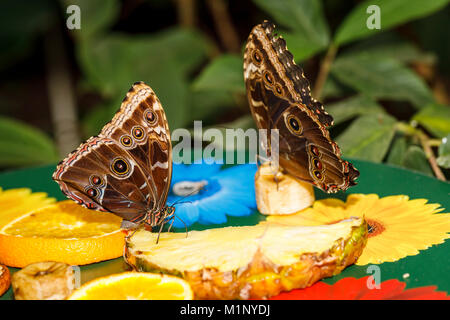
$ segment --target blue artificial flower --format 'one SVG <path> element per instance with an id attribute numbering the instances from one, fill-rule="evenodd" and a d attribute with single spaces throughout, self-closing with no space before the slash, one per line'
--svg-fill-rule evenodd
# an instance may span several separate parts
<path id="1" fill-rule="evenodd" d="M 167 201 L 167 205 L 174 205 L 176 209 L 173 226 L 179 228 L 190 225 L 196 222 L 203 224 L 221 224 L 227 221 L 226 215 L 235 216 L 243 216 L 250 215 L 256 207 L 254 183 L 254 177 L 257 169 L 257 165 L 251 164 L 238 165 L 222 170 L 221 169 L 222 165 L 201 163 L 189 165 L 179 164 L 173 164 L 172 180 L 170 190 Z"/>

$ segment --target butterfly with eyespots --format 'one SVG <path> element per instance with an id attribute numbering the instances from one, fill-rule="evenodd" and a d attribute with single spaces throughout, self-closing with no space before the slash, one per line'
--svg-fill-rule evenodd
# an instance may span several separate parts
<path id="1" fill-rule="evenodd" d="M 309 82 L 304 75 L 303 71 L 294 61 L 294 57 L 287 49 L 285 40 L 281 37 L 277 37 L 274 33 L 275 25 L 265 20 L 263 23 L 254 27 L 248 38 L 244 55 L 244 77 L 250 109 L 258 128 L 263 129 L 268 129 L 267 152 L 270 156 L 270 135 L 271 129 L 277 129 L 279 138 L 278 153 L 280 169 L 301 180 L 311 183 L 326 192 L 331 193 L 346 189 L 356 184 L 359 173 L 350 162 L 341 159 L 341 152 L 337 144 L 331 140 L 328 129 L 333 123 L 333 119 L 324 109 L 323 104 L 311 97 Z"/>
<path id="2" fill-rule="evenodd" d="M 175 219 L 174 207 L 166 205 L 171 179 L 172 167 L 172 152 L 169 128 L 164 111 L 159 100 L 151 88 L 143 82 L 137 82 L 131 88 L 123 101 L 119 110 L 110 122 L 106 124 L 98 135 L 90 138 L 58 165 L 53 175 L 53 179 L 57 182 L 65 195 L 87 208 L 116 214 L 124 219 L 124 226 L 129 227 L 143 224 L 153 227 L 160 226 L 160 232 L 164 224 L 171 220 Z"/>

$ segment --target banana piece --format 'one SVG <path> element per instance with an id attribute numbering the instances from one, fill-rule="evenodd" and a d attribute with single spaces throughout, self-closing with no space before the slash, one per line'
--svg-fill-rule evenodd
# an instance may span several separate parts
<path id="1" fill-rule="evenodd" d="M 0 265 L 0 296 L 1 296 L 9 289 L 11 281 L 9 269 L 5 266 L 4 265 Z"/>
<path id="2" fill-rule="evenodd" d="M 31 264 L 12 275 L 12 284 L 14 295 L 16 300 L 63 300 L 71 294 L 75 286 L 75 281 L 74 272 L 71 266 L 67 264 L 58 262 L 41 262 Z"/>
<path id="3" fill-rule="evenodd" d="M 263 214 L 285 215 L 289 214 L 293 214 L 310 206 L 314 203 L 315 199 L 314 191 L 312 185 L 294 178 L 291 175 L 278 172 L 274 174 L 269 162 L 266 162 L 259 167 L 255 177 L 255 192 L 258 210 Z"/>

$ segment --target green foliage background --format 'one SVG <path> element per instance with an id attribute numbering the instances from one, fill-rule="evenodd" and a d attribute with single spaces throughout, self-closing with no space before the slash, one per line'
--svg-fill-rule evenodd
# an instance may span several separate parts
<path id="1" fill-rule="evenodd" d="M 342 149 L 344 156 L 406 167 L 430 175 L 434 174 L 429 159 L 434 159 L 448 178 L 450 165 L 450 109 L 448 105 L 449 39 L 449 0 L 378 0 L 356 1 L 312 0 L 274 0 L 233 1 L 225 2 L 233 14 L 242 7 L 249 11 L 248 21 L 236 21 L 230 16 L 239 31 L 241 49 L 252 26 L 266 19 L 273 20 L 299 65 L 303 65 L 312 85 L 321 73 L 326 76 L 320 99 L 336 121 L 331 133 Z M 198 20 L 197 27 L 187 28 L 176 22 L 175 1 L 140 1 L 132 10 L 149 10 L 148 20 L 159 18 L 159 27 L 151 32 L 129 32 L 123 25 L 131 22 L 123 17 L 126 4 L 116 0 L 104 0 L 54 1 L 38 0 L 24 3 L 8 0 L 0 3 L 0 42 L 3 47 L 0 54 L 0 70 L 3 75 L 0 91 L 0 110 L 7 115 L 0 117 L 0 167 L 7 168 L 56 162 L 59 157 L 48 124 L 40 129 L 11 118 L 15 115 L 8 107 L 8 100 L 1 96 L 2 89 L 7 89 L 8 74 L 39 50 L 41 37 L 55 24 L 62 27 L 76 72 L 76 86 L 82 135 L 86 138 L 97 133 L 117 110 L 125 93 L 136 80 L 146 81 L 155 90 L 166 111 L 171 129 L 192 126 L 194 120 L 202 120 L 209 126 L 249 128 L 253 126 L 246 101 L 242 67 L 242 55 L 224 50 L 214 32 L 209 29 L 211 19 L 202 0 L 197 0 Z M 66 8 L 71 3 L 81 7 L 81 30 L 65 30 Z M 381 30 L 371 30 L 366 27 L 368 5 L 378 5 L 381 10 Z M 430 80 L 419 71 L 424 69 L 433 71 L 444 85 L 444 97 L 436 93 Z M 81 106 L 85 95 L 96 95 L 87 108 Z M 329 63 L 329 71 L 324 70 L 324 62 Z"/>

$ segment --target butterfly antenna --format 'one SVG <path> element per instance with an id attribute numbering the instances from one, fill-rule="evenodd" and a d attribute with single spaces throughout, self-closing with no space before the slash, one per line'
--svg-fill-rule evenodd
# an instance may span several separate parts
<path id="1" fill-rule="evenodd" d="M 203 186 L 198 190 L 194 190 L 190 193 L 183 197 L 179 199 L 174 203 L 170 205 L 170 207 L 174 207 L 176 204 L 180 203 L 180 201 L 183 200 L 188 197 L 192 195 L 196 192 L 201 191 L 199 190 L 204 190 L 204 186 Z M 190 201 L 188 202 L 181 202 L 182 203 L 189 203 Z"/>
<path id="2" fill-rule="evenodd" d="M 168 231 L 169 233 L 172 227 L 174 222 L 175 216 L 174 215 L 170 218 L 171 220 L 171 221 L 170 225 L 168 229 Z"/>

